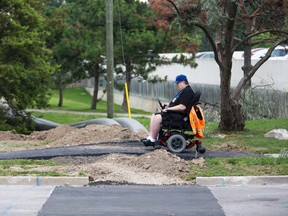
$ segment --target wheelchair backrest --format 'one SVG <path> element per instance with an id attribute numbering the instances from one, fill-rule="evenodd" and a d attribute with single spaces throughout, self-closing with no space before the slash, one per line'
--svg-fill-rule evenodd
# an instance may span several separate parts
<path id="1" fill-rule="evenodd" d="M 198 104 L 199 104 L 201 93 L 202 92 L 199 91 L 195 92 L 195 95 L 191 101 L 189 105 L 189 109 L 188 109 L 190 113 L 191 108 L 195 105 Z"/>

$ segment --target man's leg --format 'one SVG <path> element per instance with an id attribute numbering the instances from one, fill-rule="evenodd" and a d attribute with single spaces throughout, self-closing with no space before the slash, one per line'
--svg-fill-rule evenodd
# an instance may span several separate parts
<path id="1" fill-rule="evenodd" d="M 153 146 L 155 148 L 156 145 L 157 147 L 157 137 L 161 127 L 162 117 L 160 113 L 156 113 L 152 115 L 150 119 L 150 123 L 149 136 L 145 139 L 141 140 L 144 145 L 147 146 Z"/>
<path id="2" fill-rule="evenodd" d="M 162 118 L 161 114 L 154 114 L 151 116 L 150 123 L 150 127 L 149 134 L 150 138 L 152 138 L 151 142 L 152 141 L 155 142 L 155 140 L 156 140 L 161 127 Z"/>

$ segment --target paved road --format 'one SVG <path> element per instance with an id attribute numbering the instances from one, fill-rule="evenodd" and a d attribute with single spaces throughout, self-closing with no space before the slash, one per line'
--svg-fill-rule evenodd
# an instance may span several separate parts
<path id="1" fill-rule="evenodd" d="M 107 116 L 107 113 L 103 112 L 90 112 L 76 111 L 60 110 L 56 110 L 46 109 L 48 110 L 42 109 L 26 109 L 27 112 L 43 112 L 61 113 L 79 114 L 84 115 L 94 115 L 105 116 L 103 117 Z M 133 117 L 145 117 L 150 118 L 151 116 L 151 114 L 132 114 Z M 128 113 L 113 113 L 118 117 L 128 117 Z"/>
<path id="2" fill-rule="evenodd" d="M 271 216 L 281 216 L 288 215 L 288 184 L 279 186 L 253 186 L 241 187 L 237 186 L 219 187 L 187 186 L 161 186 L 125 185 L 111 186 L 81 187 L 49 187 L 15 186 L 0 185 L 0 216 L 29 216 L 33 215 L 46 216 L 85 216 L 95 215 L 124 216 L 135 215 L 139 216 L 146 215 L 152 216 L 156 215 L 171 216 L 191 216 L 195 215 L 200 216 L 211 215 L 220 216 L 224 215 L 229 216 Z"/>

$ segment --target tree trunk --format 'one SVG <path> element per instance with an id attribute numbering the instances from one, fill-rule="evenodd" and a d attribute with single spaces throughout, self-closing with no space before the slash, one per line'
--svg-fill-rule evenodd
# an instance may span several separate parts
<path id="1" fill-rule="evenodd" d="M 224 131 L 243 130 L 244 128 L 244 119 L 241 113 L 241 104 L 238 103 L 237 99 L 233 100 L 230 87 L 231 85 L 231 79 L 232 61 L 233 51 L 232 46 L 233 42 L 233 33 L 235 25 L 235 19 L 228 19 L 222 30 L 217 32 L 216 45 L 218 59 L 218 63 L 220 70 L 220 87 L 221 101 L 220 108 L 221 106 L 219 128 Z M 236 17 L 238 5 L 236 1 L 225 1 L 226 3 L 223 9 L 227 15 L 227 17 Z M 223 35 L 225 35 L 225 40 L 223 39 Z M 222 44 L 223 40 L 225 43 Z"/>
<path id="2" fill-rule="evenodd" d="M 128 90 L 128 95 L 129 95 L 131 83 L 131 73 L 133 69 L 133 66 L 131 64 L 127 63 L 126 68 L 126 73 L 125 80 L 127 84 Z M 123 100 L 122 105 L 122 109 L 125 111 L 129 110 L 128 109 L 126 96 L 126 92 L 124 88 Z"/>
<path id="3" fill-rule="evenodd" d="M 58 107 L 62 107 L 63 103 L 63 85 L 61 76 L 60 74 L 59 85 L 59 99 L 57 107 L 58 105 Z"/>
<path id="4" fill-rule="evenodd" d="M 232 99 L 230 89 L 231 70 L 230 68 L 230 72 L 226 71 L 226 72 L 221 71 L 226 69 L 220 69 L 221 76 L 222 76 L 220 85 L 221 91 L 221 108 L 220 115 L 221 119 L 219 124 L 219 128 L 224 131 L 231 131 L 235 130 L 240 131 L 244 130 L 245 125 L 243 116 L 241 112 L 241 104 L 237 101 Z"/>
<path id="5" fill-rule="evenodd" d="M 127 99 L 126 98 L 126 92 L 124 88 L 123 98 L 122 107 L 123 112 L 124 111 L 128 111 Z M 128 89 L 129 91 L 129 86 Z M 127 85 L 128 87 L 128 84 Z"/>
<path id="6" fill-rule="evenodd" d="M 251 39 L 248 39 L 243 41 L 244 59 L 244 64 L 242 68 L 243 72 L 244 72 L 244 76 L 247 76 L 250 71 L 253 67 L 251 63 L 251 59 L 252 53 L 251 54 L 252 46 Z M 252 34 L 254 25 L 252 24 L 255 22 L 255 18 L 251 17 L 245 20 L 246 25 L 245 34 L 246 35 L 250 35 Z M 252 83 L 250 78 L 245 84 L 243 87 L 243 89 L 247 89 L 251 88 L 251 85 Z"/>
<path id="7" fill-rule="evenodd" d="M 92 110 L 96 110 L 97 106 L 97 101 L 98 93 L 99 87 L 98 89 L 99 81 L 99 67 L 100 66 L 96 67 L 96 69 L 94 73 L 94 87 L 92 101 L 91 108 Z"/>
<path id="8" fill-rule="evenodd" d="M 239 131 L 243 131 L 245 126 L 245 122 L 244 117 L 241 111 L 241 107 L 242 107 L 240 103 L 238 101 L 232 100 L 232 108 L 233 114 L 235 118 L 234 128 L 233 130 Z"/>
<path id="9" fill-rule="evenodd" d="M 250 71 L 253 67 L 251 63 L 251 46 L 248 41 L 248 43 L 244 43 L 243 46 L 244 44 L 244 64 L 242 68 L 243 72 L 244 72 L 244 76 L 247 76 Z M 247 89 L 251 88 L 251 85 L 252 83 L 250 78 L 246 83 L 244 87 L 243 88 L 243 89 Z"/>

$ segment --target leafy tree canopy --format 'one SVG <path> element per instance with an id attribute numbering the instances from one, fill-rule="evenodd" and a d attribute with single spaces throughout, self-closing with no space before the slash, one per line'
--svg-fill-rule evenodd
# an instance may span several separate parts
<path id="1" fill-rule="evenodd" d="M 48 91 L 52 73 L 54 69 L 49 63 L 51 52 L 46 48 L 45 40 L 48 35 L 44 28 L 44 21 L 42 17 L 31 5 L 35 1 L 25 0 L 1 0 L 0 5 L 0 97 L 3 97 L 7 102 L 15 111 L 24 109 L 34 104 L 38 107 L 44 107 L 47 105 L 48 95 Z"/>

